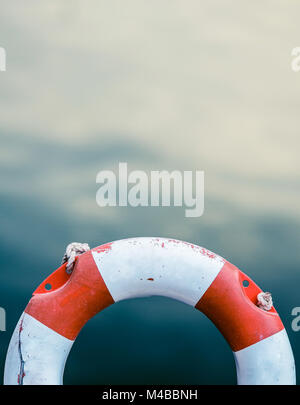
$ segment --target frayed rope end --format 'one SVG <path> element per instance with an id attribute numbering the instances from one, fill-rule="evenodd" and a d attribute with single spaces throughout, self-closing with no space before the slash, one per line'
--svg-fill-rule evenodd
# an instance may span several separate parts
<path id="1" fill-rule="evenodd" d="M 90 250 L 90 246 L 86 243 L 82 243 L 74 242 L 68 245 L 65 253 L 62 260 L 62 264 L 66 263 L 67 261 L 66 272 L 69 274 L 71 274 L 73 270 L 75 259 L 75 257 L 84 253 Z"/>
<path id="2" fill-rule="evenodd" d="M 270 292 L 262 292 L 257 295 L 257 306 L 262 309 L 266 311 L 272 310 L 271 309 L 273 305 L 272 297 Z"/>

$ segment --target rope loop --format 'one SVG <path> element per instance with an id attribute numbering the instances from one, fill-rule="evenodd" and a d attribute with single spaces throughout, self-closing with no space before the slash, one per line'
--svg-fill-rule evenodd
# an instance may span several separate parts
<path id="1" fill-rule="evenodd" d="M 257 295 L 257 306 L 262 309 L 266 311 L 272 310 L 271 309 L 273 305 L 272 297 L 270 292 L 262 292 Z"/>
<path id="2" fill-rule="evenodd" d="M 75 260 L 76 256 L 80 255 L 90 250 L 90 246 L 86 243 L 72 242 L 66 247 L 66 251 L 63 257 L 61 265 L 67 262 L 66 270 L 67 274 L 71 274 L 73 270 Z"/>

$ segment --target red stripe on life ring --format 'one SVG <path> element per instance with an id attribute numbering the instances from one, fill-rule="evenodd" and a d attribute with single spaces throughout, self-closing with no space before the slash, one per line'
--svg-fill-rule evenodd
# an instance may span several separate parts
<path id="1" fill-rule="evenodd" d="M 274 307 L 269 311 L 265 311 L 256 306 L 257 294 L 262 291 L 252 280 L 232 264 L 226 261 L 219 274 L 199 301 L 195 307 L 206 315 L 216 326 L 226 339 L 233 351 L 238 351 L 258 342 L 284 329 L 284 327 Z M 250 284 L 246 288 L 243 284 L 244 280 Z"/>
<path id="2" fill-rule="evenodd" d="M 101 310 L 114 303 L 113 299 L 105 284 L 93 259 L 91 250 L 77 258 L 74 269 L 70 277 L 65 276 L 65 264 L 60 268 L 47 279 L 42 284 L 36 291 L 26 307 L 25 312 L 61 335 L 71 340 L 74 340 L 86 322 Z M 44 289 L 47 282 L 52 284 L 52 289 L 48 291 Z M 65 280 L 66 284 L 59 284 Z"/>

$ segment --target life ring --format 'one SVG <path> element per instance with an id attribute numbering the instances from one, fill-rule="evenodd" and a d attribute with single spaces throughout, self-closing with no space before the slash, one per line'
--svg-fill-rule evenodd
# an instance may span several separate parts
<path id="1" fill-rule="evenodd" d="M 232 349 L 236 363 L 238 384 L 295 384 L 295 368 L 293 354 L 286 331 L 274 306 L 268 312 L 257 306 L 257 295 L 262 291 L 249 277 L 228 261 L 204 248 L 182 241 L 160 238 L 135 238 L 116 241 L 95 248 L 77 257 L 71 274 L 66 273 L 66 262 L 47 278 L 35 291 L 19 321 L 12 336 L 7 354 L 4 377 L 4 383 L 24 385 L 41 384 L 62 384 L 65 362 L 74 341 L 84 324 L 98 312 L 115 302 L 129 298 L 156 295 L 170 297 L 193 306 L 208 316 L 222 333 Z M 51 289 L 47 291 L 47 285 L 51 285 Z"/>

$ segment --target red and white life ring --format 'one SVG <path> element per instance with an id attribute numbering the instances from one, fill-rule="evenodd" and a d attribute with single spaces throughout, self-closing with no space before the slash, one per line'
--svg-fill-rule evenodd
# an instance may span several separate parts
<path id="1" fill-rule="evenodd" d="M 118 301 L 130 298 L 157 295 L 170 297 L 184 302 L 200 310 L 211 319 L 231 346 L 236 363 L 238 384 L 295 384 L 295 368 L 293 355 L 287 334 L 276 310 L 272 307 L 270 311 L 265 311 L 256 305 L 257 295 L 262 291 L 253 281 L 236 267 L 221 257 L 201 247 L 181 241 L 159 238 L 132 238 L 109 243 L 95 248 L 77 257 L 72 275 L 66 273 L 66 263 L 49 276 L 35 291 L 19 321 L 13 334 L 6 357 L 4 384 L 61 384 L 66 360 L 73 343 L 84 324 L 92 317 L 106 307 Z M 48 283 L 52 286 L 50 292 L 45 288 Z M 246 288 L 243 284 L 244 280 L 249 284 Z"/>

